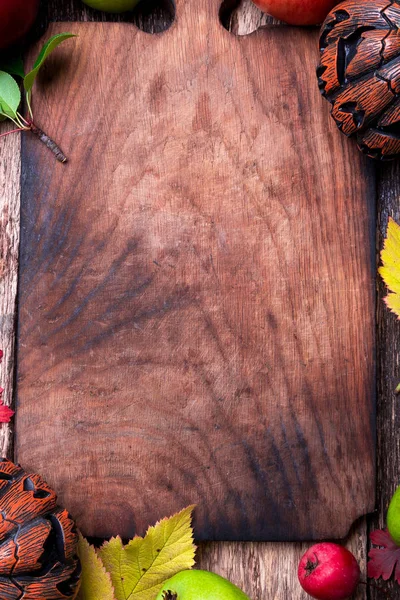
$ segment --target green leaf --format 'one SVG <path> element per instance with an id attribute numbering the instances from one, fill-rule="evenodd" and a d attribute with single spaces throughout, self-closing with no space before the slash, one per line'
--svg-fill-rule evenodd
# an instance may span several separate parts
<path id="1" fill-rule="evenodd" d="M 19 77 L 24 78 L 25 76 L 23 61 L 22 56 L 13 54 L 6 53 L 0 55 L 0 70 L 4 71 L 8 73 Z"/>
<path id="2" fill-rule="evenodd" d="M 32 88 L 37 75 L 43 64 L 48 57 L 57 47 L 60 44 L 65 40 L 76 36 L 75 34 L 67 33 L 60 33 L 52 37 L 45 43 L 40 52 L 34 64 L 33 68 L 24 78 L 24 87 L 26 92 L 30 92 Z"/>
<path id="3" fill-rule="evenodd" d="M 21 93 L 18 84 L 12 76 L 4 71 L 0 71 L 0 111 L 2 114 L 3 120 L 8 117 L 12 118 L 16 118 L 16 113 L 21 101 Z"/>
<path id="4" fill-rule="evenodd" d="M 196 548 L 193 541 L 193 532 L 191 524 L 191 515 L 194 507 L 190 506 L 168 519 L 163 519 L 154 526 L 149 528 L 144 538 L 136 537 L 124 546 L 120 537 L 113 538 L 99 549 L 99 555 L 106 569 L 110 573 L 114 589 L 116 600 L 155 600 L 164 582 L 175 574 L 183 570 L 190 569 L 195 563 L 194 558 Z"/>
<path id="5" fill-rule="evenodd" d="M 92 546 L 79 534 L 78 552 L 82 567 L 81 584 L 78 596 L 78 600 L 115 600 L 114 592 L 110 576 L 106 571 L 104 566 L 94 547 Z"/>

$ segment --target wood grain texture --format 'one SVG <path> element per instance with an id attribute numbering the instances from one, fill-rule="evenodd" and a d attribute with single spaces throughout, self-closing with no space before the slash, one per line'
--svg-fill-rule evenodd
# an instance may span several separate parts
<path id="1" fill-rule="evenodd" d="M 226 575 L 247 591 L 253 600 L 268 598 L 272 600 L 285 600 L 289 597 L 295 600 L 306 600 L 307 596 L 299 587 L 297 579 L 297 566 L 302 547 L 296 544 L 268 543 L 214 543 L 200 544 L 198 561 L 199 568 L 208 568 Z M 100 20 L 105 16 L 95 11 L 89 14 L 88 9 L 82 9 L 81 1 L 55 0 L 48 0 L 48 14 L 50 19 L 67 20 Z M 232 22 L 239 32 L 243 34 L 256 30 L 264 17 L 254 6 L 250 0 L 243 0 L 233 14 Z M 362 519 L 355 527 L 347 541 L 347 546 L 355 555 L 359 561 L 365 581 L 367 540 L 366 531 L 366 519 Z M 388 350 L 385 354 L 387 363 L 383 365 L 382 373 L 387 371 L 388 363 L 395 366 L 398 353 L 389 351 L 394 347 L 396 336 L 392 329 L 394 339 L 388 343 Z M 387 457 L 392 456 L 390 431 L 385 426 L 385 444 L 377 447 L 380 452 L 387 451 Z M 381 193 L 380 198 L 383 208 L 388 204 L 394 204 L 397 200 L 390 194 Z M 367 593 L 365 586 L 360 586 L 356 595 L 356 600 L 365 600 Z M 382 180 L 398 183 L 400 179 L 396 173 L 388 173 Z M 399 462 L 388 460 L 391 469 L 395 470 Z M 371 597 L 381 600 L 378 592 L 371 590 Z M 386 312 L 380 314 L 380 323 L 385 322 Z M 385 478 L 380 483 L 381 489 L 389 481 Z M 386 339 L 383 333 L 380 337 L 382 345 Z M 159 16 L 155 15 L 155 27 Z M 124 18 L 118 15 L 118 19 Z"/>
<path id="2" fill-rule="evenodd" d="M 126 536 L 143 531 L 148 522 L 191 501 L 198 502 L 197 529 L 200 539 L 298 539 L 345 535 L 352 520 L 373 506 L 373 269 L 364 249 L 371 246 L 373 195 L 364 161 L 331 126 L 330 149 L 326 141 L 326 112 L 314 88 L 315 34 L 280 28 L 242 39 L 229 35 L 216 20 L 216 4 L 205 5 L 193 15 L 189 3 L 180 3 L 181 17 L 167 33 L 152 39 L 127 25 L 74 25 L 81 34 L 61 81 L 48 70 L 45 91 L 36 95 L 35 111 L 44 106 L 68 155 L 79 157 L 83 168 L 55 169 L 39 146 L 25 137 L 20 302 L 20 331 L 17 457 L 54 483 L 86 534 L 104 536 L 119 532 Z M 91 47 L 115 47 L 113 62 L 96 63 Z M 149 65 L 145 74 L 128 66 L 132 49 Z M 357 294 L 367 289 L 365 311 L 357 311 Z M 86 104 L 94 85 L 88 64 L 94 69 L 97 101 Z M 286 47 L 290 65 L 282 67 L 282 46 Z M 108 110 L 115 93 L 119 99 L 117 112 Z M 37 394 L 46 394 L 47 404 L 37 406 Z M 266 45 L 269 61 L 261 70 Z M 59 441 L 69 439 L 68 453 Z M 89 505 L 101 485 L 98 501 Z M 105 519 L 111 499 L 114 511 Z M 284 94 L 296 86 L 299 94 Z"/>
<path id="3" fill-rule="evenodd" d="M 387 509 L 391 498 L 396 488 L 400 483 L 400 447 L 399 440 L 400 410 L 399 397 L 395 393 L 395 389 L 400 380 L 400 322 L 385 306 L 382 299 L 388 293 L 381 279 L 378 278 L 379 296 L 377 317 L 378 333 L 378 357 L 377 432 L 377 512 L 370 517 L 368 524 L 370 530 L 385 527 Z M 379 170 L 378 189 L 378 214 L 377 251 L 381 250 L 386 233 L 389 215 L 400 224 L 400 210 L 399 206 L 400 188 L 400 162 L 397 160 L 390 164 L 382 165 Z M 399 594 L 399 586 L 391 580 L 386 586 L 395 599 Z M 379 591 L 371 590 L 371 600 L 381 600 L 382 596 Z"/>
<path id="4" fill-rule="evenodd" d="M 310 598 L 301 588 L 298 581 L 297 572 L 299 560 L 310 544 L 302 543 L 214 543 L 202 543 L 199 549 L 197 565 L 202 568 L 216 572 L 232 581 L 246 592 L 252 600 L 289 600 L 309 600 Z M 346 546 L 356 556 L 361 568 L 361 579 L 366 581 L 366 545 L 365 522 L 363 518 L 352 530 L 348 538 Z M 363 600 L 367 597 L 365 586 L 360 585 L 352 600 Z"/>
<path id="5" fill-rule="evenodd" d="M 16 307 L 17 284 L 18 278 L 18 260 L 20 229 L 20 140 L 19 135 L 1 138 L 0 143 L 0 261 L 0 348 L 5 352 L 0 369 L 0 387 L 5 388 L 2 397 L 6 405 L 11 406 L 13 401 Z M 9 456 L 12 450 L 12 424 L 0 424 L 0 450 L 1 456 Z M 7 125 L 3 124 L 0 130 L 2 134 L 7 130 Z"/>
<path id="6" fill-rule="evenodd" d="M 253 600 L 268 598 L 275 600 L 305 600 L 306 596 L 299 588 L 296 575 L 300 547 L 295 544 L 210 543 L 200 545 L 205 550 L 200 555 L 199 566 L 228 574 L 239 585 L 246 589 Z M 397 422 L 399 415 L 398 400 L 392 391 L 399 381 L 399 327 L 393 316 L 379 305 L 379 358 L 378 423 L 380 432 L 378 436 L 378 483 L 380 519 L 370 520 L 370 528 L 380 524 L 398 476 L 399 464 Z M 380 230 L 383 235 L 388 213 L 399 219 L 398 204 L 400 173 L 397 163 L 381 170 L 379 193 L 381 224 Z M 14 220 L 19 218 L 19 203 L 15 201 L 15 189 L 19 184 L 19 177 L 10 178 L 7 174 L 11 168 L 19 169 L 19 158 L 13 144 L 20 144 L 17 137 L 2 140 L 1 159 L 7 167 L 5 176 L 2 180 L 4 201 Z M 105 18 L 103 14 L 86 9 L 79 0 L 49 0 L 45 7 L 50 19 L 65 20 L 96 20 Z M 367 544 L 364 519 L 347 542 L 348 546 L 358 558 L 365 574 L 365 552 Z M 233 18 L 243 29 L 248 24 L 251 32 L 261 15 L 254 10 L 250 0 L 244 0 Z M 2 289 L 1 299 L 12 293 L 14 277 L 8 277 L 7 284 Z M 9 253 L 5 269 L 15 273 L 15 261 Z M 381 600 L 381 594 L 371 588 L 368 597 Z M 360 586 L 356 599 L 366 598 L 366 590 Z M 0 324 L 2 332 L 5 324 L 4 318 Z M 13 377 L 7 377 L 7 383 L 11 383 Z M 393 585 L 393 596 L 397 591 L 397 587 Z M 46 22 L 43 13 L 42 22 Z M 13 340 L 13 335 L 7 339 Z"/>
<path id="7" fill-rule="evenodd" d="M 198 567 L 208 569 L 228 577 L 247 592 L 252 600 L 260 600 L 267 598 L 274 600 L 285 600 L 289 597 L 295 600 L 306 600 L 307 596 L 301 590 L 297 580 L 297 563 L 306 544 L 260 543 L 209 543 L 200 545 L 197 560 Z M 19 193 L 15 193 L 19 185 L 19 137 L 15 136 L 3 140 L 2 161 L 8 172 L 12 169 L 17 170 L 13 177 L 3 177 L 3 201 L 12 216 L 12 220 L 19 219 Z M 355 555 L 360 563 L 364 580 L 366 563 L 366 523 L 364 518 L 353 530 L 347 542 L 347 546 Z M 16 278 L 16 260 L 11 256 L 17 256 L 18 252 L 8 253 L 4 265 L 5 272 L 8 273 L 8 286 L 4 285 L 0 296 L 3 300 L 15 291 L 11 272 Z M 13 343 L 15 331 L 9 322 L 13 323 L 14 318 L 1 320 L 2 331 L 7 331 L 10 339 Z M 360 587 L 355 598 L 359 600 L 366 600 L 366 591 L 364 587 Z M 12 373 L 3 378 L 8 387 L 12 382 Z M 388 467 L 395 472 L 395 464 L 390 461 Z M 393 330 L 395 341 L 397 338 L 397 326 Z M 19 246 L 15 243 L 18 237 L 14 237 L 14 248 Z M 392 389 L 396 376 L 396 372 L 392 380 Z M 9 314 L 13 315 L 14 303 Z M 390 352 L 385 355 L 390 358 Z M 8 357 L 13 353 L 7 352 Z M 15 232 L 19 235 L 19 228 Z M 386 426 L 385 431 L 389 435 Z M 11 387 L 9 393 L 11 397 Z"/>

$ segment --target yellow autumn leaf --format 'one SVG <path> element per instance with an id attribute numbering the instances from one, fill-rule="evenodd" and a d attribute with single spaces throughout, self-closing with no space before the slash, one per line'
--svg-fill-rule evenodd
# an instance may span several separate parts
<path id="1" fill-rule="evenodd" d="M 110 575 L 106 571 L 101 559 L 98 555 L 94 547 L 89 544 L 85 538 L 80 533 L 79 537 L 78 552 L 82 568 L 81 584 L 77 600 L 115 600 L 115 597 Z"/>
<path id="2" fill-rule="evenodd" d="M 190 506 L 173 516 L 160 521 L 154 526 L 149 528 L 144 538 L 136 537 L 125 546 L 119 537 L 113 538 L 99 549 L 99 555 L 106 569 L 110 573 L 114 589 L 116 600 L 155 600 L 164 582 L 179 571 L 189 569 L 194 565 L 195 547 L 193 539 L 193 532 L 191 524 L 191 517 L 194 506 Z"/>
<path id="3" fill-rule="evenodd" d="M 386 238 L 384 241 L 384 246 L 381 255 L 382 265 L 379 269 L 379 272 L 390 292 L 385 299 L 387 305 L 400 319 L 400 227 L 391 217 L 389 219 Z"/>

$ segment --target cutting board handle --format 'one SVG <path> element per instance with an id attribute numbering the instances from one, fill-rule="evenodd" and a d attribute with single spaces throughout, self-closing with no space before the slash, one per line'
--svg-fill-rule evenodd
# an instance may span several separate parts
<path id="1" fill-rule="evenodd" d="M 189 19 L 193 24 L 193 26 L 200 21 L 202 16 L 207 15 L 210 27 L 212 27 L 212 22 L 219 26 L 220 25 L 219 16 L 221 5 L 223 0 L 174 0 L 176 17 L 175 15 L 176 22 L 183 19 Z"/>

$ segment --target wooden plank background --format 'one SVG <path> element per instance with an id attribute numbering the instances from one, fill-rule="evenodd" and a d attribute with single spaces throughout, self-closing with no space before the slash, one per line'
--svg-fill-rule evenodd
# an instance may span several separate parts
<path id="1" fill-rule="evenodd" d="M 399 400 L 393 391 L 400 379 L 400 327 L 394 316 L 386 310 L 381 300 L 385 292 L 382 283 L 378 282 L 377 332 L 378 336 L 378 401 L 377 512 L 355 524 L 346 544 L 358 557 L 365 579 L 366 554 L 368 550 L 368 531 L 383 525 L 387 503 L 400 479 L 400 440 L 397 432 L 400 424 Z M 297 582 L 297 564 L 305 544 L 208 543 L 199 547 L 198 566 L 215 571 L 229 578 L 244 589 L 253 600 L 269 599 L 274 600 L 306 600 L 307 596 L 302 593 Z M 6 388 L 4 397 L 7 404 L 12 404 L 14 347 L 19 231 L 19 182 L 20 172 L 19 157 L 20 141 L 16 135 L 0 139 L 0 213 L 1 217 L 0 264 L 0 346 L 6 352 L 1 371 L 1 385 Z M 48 17 L 52 20 L 123 20 L 134 21 L 149 31 L 162 29 L 170 13 L 168 4 L 154 8 L 153 0 L 133 15 L 107 16 L 85 8 L 79 0 L 49 0 L 42 4 L 36 35 L 40 34 L 46 26 Z M 389 216 L 400 222 L 400 162 L 377 166 L 378 221 L 377 236 L 377 250 L 381 247 Z M 243 0 L 227 22 L 235 33 L 246 34 L 268 21 L 248 0 Z M 0 442 L 2 453 L 12 456 L 12 427 L 2 425 L 0 431 Z M 362 585 L 354 598 L 377 600 L 383 597 L 382 592 L 374 589 L 366 590 Z M 398 586 L 390 582 L 385 588 L 392 591 L 393 597 L 400 597 Z"/>

